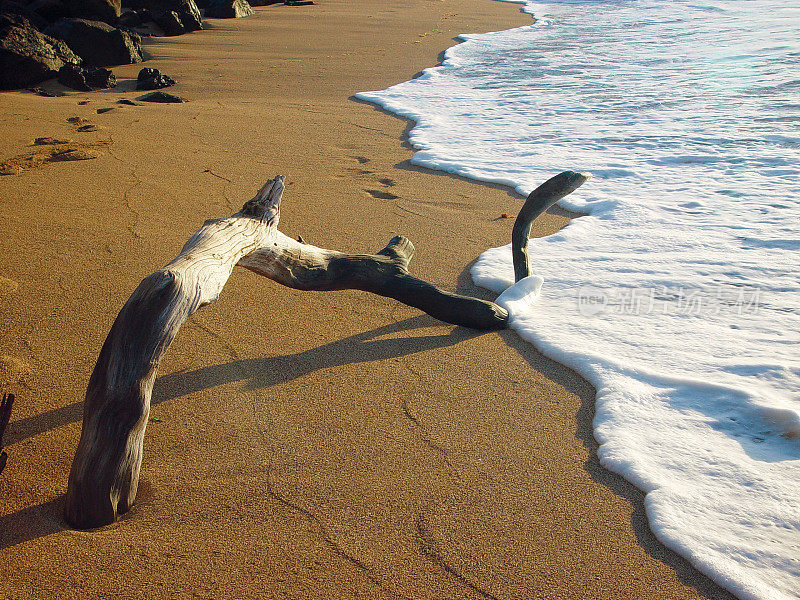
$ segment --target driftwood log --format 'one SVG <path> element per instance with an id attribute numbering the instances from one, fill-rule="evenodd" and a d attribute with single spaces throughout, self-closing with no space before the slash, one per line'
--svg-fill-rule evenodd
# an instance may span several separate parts
<path id="1" fill-rule="evenodd" d="M 3 448 L 3 439 L 6 428 L 10 421 L 11 411 L 13 404 L 15 398 L 13 394 L 3 394 L 2 399 L 0 402 L 0 474 L 3 471 L 7 463 L 7 454 Z"/>
<path id="2" fill-rule="evenodd" d="M 394 236 L 382 250 L 372 255 L 351 255 L 295 241 L 277 230 L 284 178 L 279 175 L 268 183 L 232 217 L 206 221 L 171 262 L 144 279 L 121 309 L 102 348 L 90 379 L 84 404 L 82 432 L 71 468 L 65 502 L 65 518 L 70 525 L 83 530 L 109 524 L 131 507 L 136 497 L 144 436 L 158 363 L 184 322 L 197 309 L 216 300 L 236 264 L 291 288 L 319 291 L 357 289 L 392 298 L 422 310 L 442 321 L 481 330 L 505 329 L 509 314 L 495 303 L 446 292 L 409 274 L 408 266 L 415 249 L 406 237 Z M 527 238 L 531 221 L 553 203 L 578 187 L 587 176 L 565 171 L 530 194 L 514 227 L 516 277 L 528 275 Z"/>

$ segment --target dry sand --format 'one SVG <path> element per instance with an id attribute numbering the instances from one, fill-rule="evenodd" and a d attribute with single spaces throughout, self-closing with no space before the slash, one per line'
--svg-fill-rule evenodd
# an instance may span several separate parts
<path id="1" fill-rule="evenodd" d="M 0 390 L 19 394 L 8 436 L 9 465 L 0 477 L 0 598 L 667 598 L 728 597 L 657 541 L 647 528 L 641 492 L 599 467 L 592 435 L 593 389 L 573 373 L 539 355 L 512 332 L 483 334 L 442 324 L 394 301 L 358 292 L 302 293 L 287 289 L 243 270 L 235 271 L 219 301 L 192 316 L 168 352 L 156 383 L 137 506 L 115 525 L 93 532 L 67 531 L 60 518 L 61 498 L 80 429 L 81 401 L 91 369 L 116 313 L 140 279 L 171 259 L 205 218 L 232 214 L 268 177 L 284 172 L 293 183 L 284 195 L 281 229 L 313 244 L 356 252 L 377 251 L 397 232 L 416 243 L 413 273 L 449 289 L 490 297 L 472 285 L 467 268 L 483 249 L 508 242 L 512 223 L 495 217 L 518 210 L 520 199 L 504 190 L 410 167 L 405 122 L 349 97 L 357 91 L 385 88 L 432 64 L 457 33 L 503 29 L 530 22 L 515 6 L 486 0 L 323 0 L 317 7 L 266 7 L 247 19 L 209 22 L 208 31 L 147 42 L 153 65 L 180 81 L 172 91 L 192 100 L 184 105 L 120 106 L 114 101 L 139 95 L 131 90 L 139 65 L 116 68 L 119 89 L 47 99 L 21 92 L 0 94 L 0 161 L 21 156 L 22 173 L 0 178 Z M 88 160 L 50 160 L 53 148 L 31 145 L 35 137 L 71 140 L 74 150 L 100 155 Z M 544 235 L 563 225 L 566 217 L 548 214 L 537 230 Z M 77 131 L 88 122 L 98 131 Z"/>

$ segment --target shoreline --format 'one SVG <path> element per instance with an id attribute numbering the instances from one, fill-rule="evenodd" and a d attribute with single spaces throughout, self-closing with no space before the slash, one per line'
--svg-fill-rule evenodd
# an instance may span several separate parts
<path id="1" fill-rule="evenodd" d="M 447 326 L 386 299 L 355 292 L 302 294 L 235 272 L 219 301 L 191 318 L 167 355 L 156 384 L 138 503 L 119 523 L 90 534 L 63 530 L 58 510 L 80 425 L 80 404 L 92 364 L 116 312 L 141 278 L 170 259 L 203 220 L 233 211 L 269 176 L 285 171 L 294 183 L 286 191 L 281 230 L 319 245 L 349 251 L 375 251 L 394 233 L 404 233 L 418 246 L 412 271 L 443 287 L 481 296 L 469 277 L 469 264 L 486 248 L 508 242 L 511 224 L 492 220 L 519 207 L 518 199 L 503 189 L 410 165 L 400 118 L 351 101 L 346 91 L 365 80 L 379 90 L 432 58 L 451 30 L 516 21 L 505 6 L 493 3 L 445 1 L 435 8 L 416 1 L 399 15 L 379 2 L 369 2 L 358 16 L 341 1 L 317 6 L 326 18 L 307 12 L 241 19 L 173 40 L 153 40 L 146 50 L 162 56 L 147 62 L 179 80 L 174 90 L 191 101 L 177 107 L 134 107 L 91 115 L 124 94 L 118 90 L 52 99 L 12 93 L 0 120 L 3 157 L 42 135 L 78 135 L 65 118 L 79 115 L 103 127 L 88 140 L 110 142 L 100 159 L 44 166 L 0 181 L 8 202 L 0 214 L 8 235 L 1 243 L 0 276 L 16 280 L 19 289 L 0 298 L 0 319 L 9 324 L 0 353 L 27 363 L 30 372 L 6 391 L 19 392 L 8 440 L 9 463 L 0 479 L 0 580 L 8 582 L 10 597 L 43 593 L 128 597 L 280 597 L 525 597 L 729 597 L 654 539 L 647 526 L 641 492 L 598 465 L 591 430 L 594 391 L 571 371 L 546 359 L 510 331 L 484 335 Z M 235 55 L 266 39 L 283 41 L 254 57 Z M 384 51 L 370 33 L 369 12 L 382 23 Z M 553 216 L 539 223 L 538 234 L 556 231 L 565 221 Z M 40 199 L 50 198 L 58 190 L 57 209 L 43 215 Z M 255 59 L 272 80 L 245 84 L 258 74 Z M 381 72 L 363 73 L 366 57 L 380 64 Z M 141 64 L 114 69 L 130 78 Z M 475 11 L 469 15 L 443 18 L 453 10 Z M 87 108 L 73 105 L 83 96 L 93 99 Z M 341 48 L 336 36 L 348 36 L 349 48 Z M 12 113 L 28 115 L 21 126 Z"/>

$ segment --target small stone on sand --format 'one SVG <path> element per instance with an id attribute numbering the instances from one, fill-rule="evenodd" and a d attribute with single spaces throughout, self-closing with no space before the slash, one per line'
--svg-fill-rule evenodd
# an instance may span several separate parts
<path id="1" fill-rule="evenodd" d="M 166 103 L 181 103 L 186 102 L 186 100 L 177 96 L 160 91 L 156 91 L 138 97 L 137 100 L 149 102 Z"/>

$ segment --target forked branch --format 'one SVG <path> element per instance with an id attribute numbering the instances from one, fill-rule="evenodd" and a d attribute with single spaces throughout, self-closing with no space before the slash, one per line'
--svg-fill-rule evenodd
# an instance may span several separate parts
<path id="1" fill-rule="evenodd" d="M 495 303 L 448 292 L 410 275 L 408 265 L 415 249 L 409 240 L 398 235 L 374 255 L 354 255 L 328 250 L 293 240 L 277 230 L 284 177 L 279 176 L 269 182 L 233 217 L 208 221 L 192 236 L 175 259 L 143 280 L 121 310 L 103 346 L 90 379 L 86 395 L 81 436 L 70 473 L 65 504 L 65 518 L 74 528 L 87 529 L 109 524 L 132 506 L 136 495 L 152 389 L 158 364 L 181 326 L 196 309 L 217 299 L 235 264 L 295 289 L 323 291 L 349 289 L 363 290 L 391 298 L 420 309 L 442 321 L 482 330 L 506 328 L 509 314 Z M 529 197 L 514 228 L 515 254 L 522 251 L 527 267 L 527 238 L 519 242 L 519 235 L 528 233 L 530 222 L 556 200 L 577 188 L 587 178 L 570 172 L 549 180 Z"/>
<path id="2" fill-rule="evenodd" d="M 445 291 L 409 274 L 408 265 L 414 251 L 413 244 L 406 237 L 398 236 L 391 239 L 385 248 L 372 255 L 353 255 L 320 248 L 296 241 L 276 230 L 274 239 L 275 244 L 258 249 L 240 260 L 239 265 L 284 285 L 296 289 L 322 291 L 356 289 L 395 299 L 403 303 L 420 309 L 439 320 L 458 325 L 483 330 L 502 329 L 507 326 L 508 314 L 504 309 L 494 303 Z"/>

